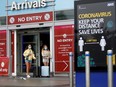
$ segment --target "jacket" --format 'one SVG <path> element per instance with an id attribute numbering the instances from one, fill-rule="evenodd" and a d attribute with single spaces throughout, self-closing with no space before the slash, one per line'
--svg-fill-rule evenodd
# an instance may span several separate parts
<path id="1" fill-rule="evenodd" d="M 25 59 L 29 60 L 36 59 L 34 54 L 32 50 L 30 49 L 26 49 L 23 54 L 23 55 L 25 58 Z"/>

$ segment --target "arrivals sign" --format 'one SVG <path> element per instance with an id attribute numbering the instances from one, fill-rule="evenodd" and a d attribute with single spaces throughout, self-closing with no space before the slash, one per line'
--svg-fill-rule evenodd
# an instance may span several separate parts
<path id="1" fill-rule="evenodd" d="M 36 8 L 34 9 L 40 8 L 44 8 L 48 6 L 53 6 L 54 5 L 53 1 L 54 3 L 54 0 L 35 0 L 31 1 L 27 0 L 23 0 L 25 1 L 21 3 L 22 2 L 19 2 L 13 1 L 10 7 L 12 7 L 9 9 L 13 11 L 16 10 L 20 10 L 29 9 Z"/>
<path id="2" fill-rule="evenodd" d="M 114 55 L 116 52 L 116 45 L 113 44 L 116 44 L 116 37 L 115 20 L 115 1 L 113 0 L 105 0 L 101 1 L 99 0 L 97 1 L 77 1 L 75 4 L 75 22 L 76 44 L 77 42 L 76 48 L 77 46 L 76 50 L 77 50 L 75 54 L 76 56 L 76 67 L 84 67 L 85 65 L 85 51 L 90 51 L 90 55 L 91 55 L 90 59 L 90 63 L 91 67 L 103 67 L 107 65 L 106 61 L 107 51 L 109 49 L 113 49 Z"/>
<path id="3" fill-rule="evenodd" d="M 18 15 L 12 16 L 8 16 L 8 24 L 17 24 L 30 23 L 34 23 L 39 22 L 37 23 L 46 22 L 53 21 L 53 12 L 44 12 L 40 13 L 28 14 Z"/>

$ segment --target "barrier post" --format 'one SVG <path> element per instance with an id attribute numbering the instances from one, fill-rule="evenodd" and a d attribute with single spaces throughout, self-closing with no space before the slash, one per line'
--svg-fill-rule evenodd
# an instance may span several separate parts
<path id="1" fill-rule="evenodd" d="M 74 81 L 73 72 L 74 74 L 73 69 L 74 71 L 73 66 L 73 53 L 71 51 L 69 54 L 70 66 L 70 87 L 74 87 Z"/>
<path id="2" fill-rule="evenodd" d="M 89 51 L 86 51 L 85 54 L 85 65 L 86 77 L 86 87 L 90 87 L 90 55 Z"/>
<path id="3" fill-rule="evenodd" d="M 113 69 L 112 56 L 113 53 L 112 50 L 108 50 L 107 52 L 108 60 L 108 87 L 113 87 Z"/>

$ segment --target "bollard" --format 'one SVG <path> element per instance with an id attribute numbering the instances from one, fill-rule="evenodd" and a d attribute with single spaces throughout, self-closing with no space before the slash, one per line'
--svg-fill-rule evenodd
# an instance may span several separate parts
<path id="1" fill-rule="evenodd" d="M 71 51 L 69 54 L 70 66 L 70 87 L 74 87 L 74 84 L 73 81 L 74 83 L 73 78 L 74 80 L 73 73 L 73 53 Z"/>
<path id="2" fill-rule="evenodd" d="M 113 69 L 112 56 L 113 53 L 112 50 L 108 50 L 107 52 L 108 60 L 108 87 L 113 87 Z"/>
<path id="3" fill-rule="evenodd" d="M 90 55 L 89 51 L 86 51 L 85 54 L 85 65 L 86 77 L 86 87 L 90 87 L 90 62 L 89 57 L 90 59 Z"/>

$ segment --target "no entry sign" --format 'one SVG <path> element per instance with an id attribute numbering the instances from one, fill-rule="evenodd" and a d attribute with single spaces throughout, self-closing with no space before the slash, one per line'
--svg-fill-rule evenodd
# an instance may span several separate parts
<path id="1" fill-rule="evenodd" d="M 9 62 L 9 58 L 5 57 L 0 57 L 0 75 L 2 76 L 6 75 L 4 76 L 8 75 L 8 68 Z"/>

